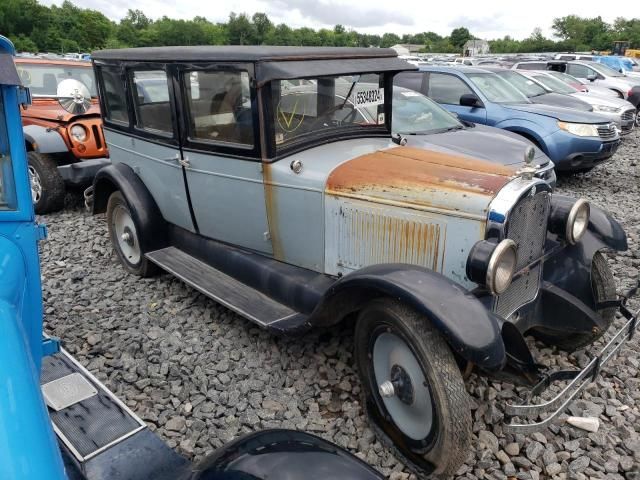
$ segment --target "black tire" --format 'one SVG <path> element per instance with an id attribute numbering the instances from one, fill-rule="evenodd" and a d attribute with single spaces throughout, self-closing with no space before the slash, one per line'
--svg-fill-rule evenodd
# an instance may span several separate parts
<path id="1" fill-rule="evenodd" d="M 362 386 L 365 407 L 371 423 L 379 438 L 421 478 L 431 474 L 446 477 L 453 476 L 467 458 L 471 447 L 472 423 L 470 402 L 462 376 L 453 354 L 440 333 L 424 316 L 397 301 L 389 299 L 379 299 L 373 301 L 360 312 L 355 329 L 355 355 Z M 375 370 L 379 358 L 376 349 L 385 333 L 387 338 L 400 339 L 409 350 L 419 365 L 422 374 L 415 383 L 415 375 L 411 377 L 418 389 L 429 393 L 431 408 L 430 422 L 425 422 L 428 432 L 410 436 L 401 428 L 389 411 L 381 394 L 377 380 Z M 410 409 L 418 400 L 413 386 L 410 397 L 403 399 L 401 390 L 396 396 Z M 392 363 L 391 358 L 399 358 L 392 350 L 388 364 Z M 394 363 L 391 373 L 396 368 Z"/>
<path id="2" fill-rule="evenodd" d="M 589 333 L 564 335 L 555 331 L 548 329 L 535 329 L 532 333 L 534 337 L 542 341 L 548 345 L 555 346 L 563 350 L 570 352 L 583 348 L 589 345 L 605 334 L 615 319 L 616 311 L 615 306 L 598 311 L 604 320 L 604 328 L 595 330 Z M 613 300 L 617 299 L 615 281 L 605 256 L 600 252 L 596 252 L 592 260 L 591 273 L 591 281 L 592 289 L 596 303 Z"/>
<path id="3" fill-rule="evenodd" d="M 65 193 L 65 185 L 63 180 L 58 171 L 56 162 L 49 156 L 32 151 L 27 153 L 30 180 L 32 191 L 32 196 L 34 203 L 34 209 L 37 214 L 44 214 L 59 211 L 64 207 Z"/>
<path id="4" fill-rule="evenodd" d="M 107 205 L 106 217 L 107 221 L 109 235 L 111 242 L 120 262 L 129 272 L 142 277 L 149 277 L 158 273 L 158 267 L 147 259 L 139 237 L 140 227 L 136 223 L 130 208 L 121 192 L 117 190 L 110 195 Z M 122 218 L 128 217 L 126 224 L 126 228 L 122 228 Z M 123 233 L 128 235 L 127 241 L 122 239 Z"/>

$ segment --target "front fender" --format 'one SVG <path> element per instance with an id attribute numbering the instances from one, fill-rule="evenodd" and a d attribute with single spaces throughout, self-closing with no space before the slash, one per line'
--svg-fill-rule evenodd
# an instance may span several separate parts
<path id="1" fill-rule="evenodd" d="M 105 213 L 110 195 L 115 191 L 120 191 L 129 205 L 133 219 L 140 231 L 138 232 L 141 245 L 143 251 L 153 251 L 166 245 L 167 228 L 163 217 L 154 199 L 138 175 L 127 165 L 120 163 L 116 163 L 107 166 L 98 171 L 94 179 L 93 188 L 93 199 L 92 214 Z"/>
<path id="2" fill-rule="evenodd" d="M 63 138 L 56 129 L 48 129 L 39 125 L 29 125 L 22 128 L 26 143 L 32 146 L 33 150 L 39 153 L 47 154 L 56 153 L 65 153 L 69 151 L 68 147 Z"/>
<path id="3" fill-rule="evenodd" d="M 502 321 L 485 307 L 474 295 L 456 283 L 442 275 L 420 266 L 404 264 L 383 264 L 366 267 L 349 274 L 334 283 L 325 294 L 309 320 L 313 324 L 328 324 L 348 312 L 353 312 L 362 308 L 371 298 L 386 296 L 401 300 L 427 317 L 440 331 L 454 352 L 463 358 L 485 369 L 493 370 L 501 368 L 505 361 L 505 350 L 500 328 Z"/>

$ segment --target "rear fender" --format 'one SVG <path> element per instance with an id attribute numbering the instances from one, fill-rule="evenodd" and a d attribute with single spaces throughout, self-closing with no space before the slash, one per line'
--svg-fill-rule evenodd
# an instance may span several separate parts
<path id="1" fill-rule="evenodd" d="M 454 352 L 462 358 L 488 370 L 500 369 L 505 363 L 505 350 L 500 331 L 501 319 L 488 310 L 474 295 L 456 283 L 440 274 L 419 266 L 403 264 L 381 264 L 363 268 L 340 279 L 329 288 L 309 319 L 312 325 L 329 325 L 337 323 L 348 314 L 358 311 L 371 299 L 386 296 L 400 300 L 425 315 L 442 334 Z"/>
<path id="2" fill-rule="evenodd" d="M 108 200 L 112 193 L 119 190 L 127 202 L 136 225 L 140 230 L 138 234 L 143 251 L 151 251 L 167 246 L 167 232 L 166 223 L 153 197 L 137 174 L 127 165 L 120 163 L 116 163 L 103 168 L 96 174 L 93 185 L 93 202 L 92 213 L 97 214 L 106 212 Z"/>
<path id="3" fill-rule="evenodd" d="M 34 151 L 45 154 L 61 153 L 65 153 L 69 151 L 69 149 L 61 135 L 54 129 L 49 129 L 39 125 L 30 125 L 23 127 L 23 131 L 26 144 Z"/>

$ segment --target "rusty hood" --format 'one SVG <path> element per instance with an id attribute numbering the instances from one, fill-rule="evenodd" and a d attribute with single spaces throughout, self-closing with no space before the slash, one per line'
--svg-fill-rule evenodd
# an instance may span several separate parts
<path id="1" fill-rule="evenodd" d="M 49 120 L 55 122 L 59 122 L 68 123 L 83 117 L 96 116 L 100 116 L 100 110 L 97 99 L 92 99 L 91 106 L 84 114 L 72 114 L 65 110 L 60 104 L 57 99 L 53 98 L 36 97 L 27 108 L 22 108 L 22 118 L 34 118 L 42 120 Z"/>
<path id="2" fill-rule="evenodd" d="M 340 164 L 329 175 L 325 190 L 328 195 L 351 198 L 421 210 L 471 217 L 481 220 L 485 219 L 489 204 L 503 186 L 516 176 L 517 167 L 498 164 L 484 160 L 418 148 L 398 146 L 357 157 Z"/>

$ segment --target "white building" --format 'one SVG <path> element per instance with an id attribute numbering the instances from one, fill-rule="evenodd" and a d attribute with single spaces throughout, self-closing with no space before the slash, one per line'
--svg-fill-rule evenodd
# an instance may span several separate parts
<path id="1" fill-rule="evenodd" d="M 463 55 L 467 57 L 471 57 L 480 55 L 484 55 L 490 53 L 490 49 L 488 41 L 478 39 L 474 39 L 466 42 L 463 47 Z"/>

